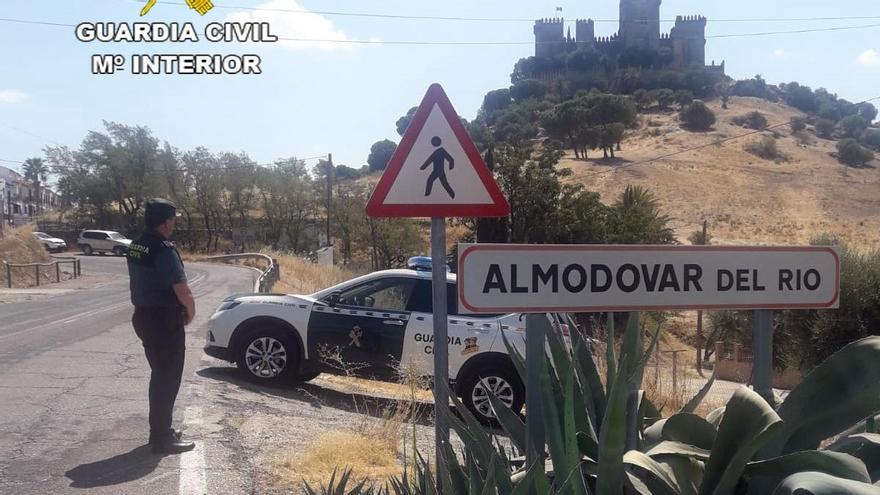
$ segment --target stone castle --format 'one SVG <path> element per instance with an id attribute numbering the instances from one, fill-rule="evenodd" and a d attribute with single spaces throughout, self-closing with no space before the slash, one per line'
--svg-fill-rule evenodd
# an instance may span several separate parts
<path id="1" fill-rule="evenodd" d="M 666 68 L 681 69 L 696 66 L 705 67 L 705 48 L 706 42 L 705 31 L 707 19 L 701 16 L 677 16 L 674 26 L 668 34 L 660 32 L 660 7 L 662 0 L 620 0 L 619 32 L 609 37 L 596 37 L 594 21 L 590 19 L 577 19 L 575 26 L 575 37 L 572 37 L 570 26 L 566 35 L 563 18 L 540 19 L 535 22 L 535 57 L 552 57 L 562 53 L 572 52 L 583 46 L 591 46 L 603 53 L 620 53 L 629 48 L 636 48 L 658 52 L 668 61 Z M 723 65 L 715 66 L 713 61 L 712 68 L 723 72 Z"/>

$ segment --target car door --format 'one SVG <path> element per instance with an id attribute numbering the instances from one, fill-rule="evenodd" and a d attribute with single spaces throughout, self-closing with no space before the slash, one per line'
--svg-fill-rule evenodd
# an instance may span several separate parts
<path id="1" fill-rule="evenodd" d="M 400 277 L 386 277 L 376 279 L 348 288 L 337 294 L 338 302 L 331 306 L 329 297 L 313 306 L 308 325 L 309 354 L 322 370 L 336 374 L 351 375 L 384 380 L 397 378 L 403 347 L 404 337 L 410 317 L 407 305 L 416 283 L 415 279 Z"/>
<path id="2" fill-rule="evenodd" d="M 93 249 L 104 251 L 111 249 L 110 247 L 110 243 L 108 239 L 108 234 L 102 232 L 98 232 L 94 234 L 95 236 L 95 246 L 93 246 Z"/>
<path id="3" fill-rule="evenodd" d="M 449 362 L 449 376 L 453 380 L 464 362 L 476 355 L 490 350 L 492 338 L 498 333 L 499 327 L 497 320 L 493 315 L 477 317 L 458 315 L 456 284 L 451 282 L 447 284 L 447 342 Z M 441 343 L 435 343 L 433 325 L 433 309 L 430 280 L 419 280 L 410 303 L 411 316 L 404 345 L 403 363 L 411 363 L 426 375 L 433 375 L 433 355 L 435 347 Z"/>

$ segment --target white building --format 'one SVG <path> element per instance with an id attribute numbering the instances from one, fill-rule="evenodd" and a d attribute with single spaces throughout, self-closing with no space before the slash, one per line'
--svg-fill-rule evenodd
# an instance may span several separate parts
<path id="1" fill-rule="evenodd" d="M 33 184 L 17 172 L 6 167 L 0 165 L 0 212 L 6 223 L 20 224 L 25 223 L 42 211 L 46 211 L 56 208 L 59 203 L 58 195 L 49 188 L 41 185 L 38 195 Z"/>

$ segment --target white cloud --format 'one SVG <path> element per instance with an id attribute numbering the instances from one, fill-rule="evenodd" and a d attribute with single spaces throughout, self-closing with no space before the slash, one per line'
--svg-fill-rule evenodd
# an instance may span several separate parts
<path id="1" fill-rule="evenodd" d="M 349 40 L 343 31 L 335 26 L 332 21 L 321 15 L 313 13 L 295 13 L 283 11 L 307 11 L 294 0 L 271 0 L 257 6 L 252 10 L 230 14 L 226 18 L 226 22 L 268 22 L 271 26 L 271 33 L 280 38 L 311 39 L 324 41 L 299 41 L 281 40 L 270 45 L 277 45 L 292 50 L 299 50 L 316 49 L 329 51 L 350 49 L 358 45 L 351 43 L 339 42 Z"/>
<path id="2" fill-rule="evenodd" d="M 857 56 L 856 63 L 865 67 L 880 67 L 880 54 L 877 50 L 869 49 Z"/>
<path id="3" fill-rule="evenodd" d="M 0 104 L 11 104 L 22 103 L 28 99 L 28 95 L 22 91 L 14 90 L 0 90 Z"/>
<path id="4" fill-rule="evenodd" d="M 773 57 L 779 60 L 782 60 L 788 58 L 788 52 L 782 48 L 777 48 L 777 49 L 773 51 Z"/>

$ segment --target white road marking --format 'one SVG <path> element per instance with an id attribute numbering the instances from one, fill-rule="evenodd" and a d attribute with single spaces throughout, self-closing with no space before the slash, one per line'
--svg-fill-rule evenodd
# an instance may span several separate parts
<path id="1" fill-rule="evenodd" d="M 205 495 L 207 491 L 207 482 L 204 441 L 195 441 L 196 447 L 191 451 L 181 454 L 180 459 L 179 490 L 180 495 Z M 184 419 L 185 431 L 200 431 L 202 423 L 202 408 L 195 406 L 185 408 Z"/>

